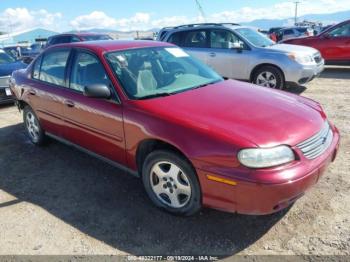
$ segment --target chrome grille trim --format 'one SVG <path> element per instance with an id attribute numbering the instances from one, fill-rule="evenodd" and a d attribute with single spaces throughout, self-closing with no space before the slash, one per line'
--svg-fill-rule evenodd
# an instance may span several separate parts
<path id="1" fill-rule="evenodd" d="M 322 128 L 318 133 L 306 140 L 298 144 L 297 146 L 302 152 L 306 158 L 310 159 L 314 159 L 316 158 L 326 151 L 331 144 L 333 139 L 333 134 L 332 130 L 329 125 L 326 121 L 324 125 Z"/>

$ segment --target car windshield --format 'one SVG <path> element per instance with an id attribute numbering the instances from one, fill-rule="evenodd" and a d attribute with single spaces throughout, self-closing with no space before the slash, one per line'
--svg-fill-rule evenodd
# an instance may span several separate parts
<path id="1" fill-rule="evenodd" d="M 6 53 L 4 51 L 0 50 L 0 64 L 10 63 L 15 62 L 15 59 L 14 58 L 10 56 Z"/>
<path id="2" fill-rule="evenodd" d="M 80 37 L 85 41 L 92 41 L 107 40 L 112 40 L 112 38 L 108 35 L 88 35 Z"/>
<path id="3" fill-rule="evenodd" d="M 266 36 L 250 28 L 239 28 L 234 30 L 237 32 L 243 37 L 255 46 L 260 47 L 264 47 L 274 45 L 272 44 L 276 44 Z"/>
<path id="4" fill-rule="evenodd" d="M 129 98 L 134 99 L 145 99 L 153 97 L 169 95 L 200 87 L 224 80 L 220 76 L 208 67 L 186 53 L 182 49 L 175 47 L 147 47 L 149 48 L 135 49 L 108 53 L 106 57 Z"/>

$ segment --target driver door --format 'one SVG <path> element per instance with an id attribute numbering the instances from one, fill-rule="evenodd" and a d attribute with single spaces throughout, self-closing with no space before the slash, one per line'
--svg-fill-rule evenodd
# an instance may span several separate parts
<path id="1" fill-rule="evenodd" d="M 125 147 L 123 125 L 122 106 L 120 103 L 102 63 L 98 57 L 88 51 L 82 50 L 75 50 L 72 61 L 69 82 L 69 95 L 66 96 L 64 102 L 64 114 L 66 125 L 65 134 L 65 138 L 75 144 L 94 153 L 123 165 L 126 165 L 125 156 Z M 110 99 L 93 98 L 84 96 L 84 87 L 93 84 L 103 84 L 110 87 L 112 95 Z"/>
<path id="2" fill-rule="evenodd" d="M 316 49 L 319 44 L 318 48 L 321 52 L 323 56 L 326 60 L 335 60 L 339 61 L 343 60 L 346 61 L 350 61 L 350 23 L 346 23 L 334 29 L 324 36 L 322 40 L 315 44 Z"/>

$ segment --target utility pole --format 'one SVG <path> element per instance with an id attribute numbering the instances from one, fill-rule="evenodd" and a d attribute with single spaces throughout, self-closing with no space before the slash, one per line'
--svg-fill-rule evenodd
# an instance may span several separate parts
<path id="1" fill-rule="evenodd" d="M 301 2 L 298 1 L 296 1 L 294 2 L 295 6 L 295 26 L 297 23 L 297 18 L 298 4 Z"/>

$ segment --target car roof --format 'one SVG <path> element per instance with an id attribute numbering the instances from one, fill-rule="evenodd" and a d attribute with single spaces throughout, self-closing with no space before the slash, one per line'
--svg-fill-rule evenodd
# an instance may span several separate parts
<path id="1" fill-rule="evenodd" d="M 66 33 L 58 34 L 51 36 L 51 38 L 55 37 L 66 36 L 93 36 L 104 35 L 108 35 L 107 33 L 103 33 L 87 32 L 78 32 L 76 33 Z"/>
<path id="2" fill-rule="evenodd" d="M 83 48 L 92 50 L 96 52 L 107 52 L 125 50 L 131 49 L 151 47 L 174 46 L 174 45 L 169 43 L 163 42 L 154 41 L 136 40 L 103 40 L 99 41 L 90 41 L 80 42 L 68 43 L 53 45 L 47 49 L 53 49 L 58 47 Z"/>

